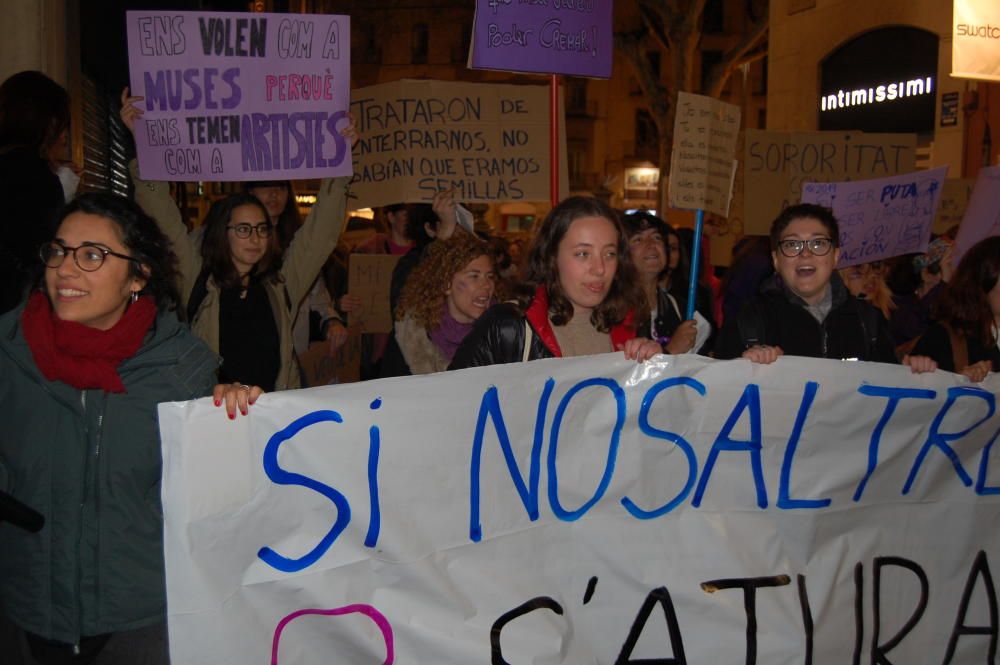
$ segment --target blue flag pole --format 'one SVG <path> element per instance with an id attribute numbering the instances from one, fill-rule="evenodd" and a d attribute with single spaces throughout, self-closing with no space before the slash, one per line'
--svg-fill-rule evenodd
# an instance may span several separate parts
<path id="1" fill-rule="evenodd" d="M 696 211 L 696 217 L 692 249 L 690 257 L 691 262 L 686 313 L 685 320 L 689 320 L 693 318 L 695 309 L 701 254 L 702 233 L 704 218 L 704 212 L 701 208 Z"/>

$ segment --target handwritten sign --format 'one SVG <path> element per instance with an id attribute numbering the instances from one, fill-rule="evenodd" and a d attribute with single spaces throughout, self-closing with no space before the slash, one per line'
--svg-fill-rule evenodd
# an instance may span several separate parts
<path id="1" fill-rule="evenodd" d="M 980 170 L 953 249 L 953 264 L 957 266 L 965 252 L 982 239 L 1000 234 L 1000 166 L 981 168 Z"/>
<path id="2" fill-rule="evenodd" d="M 345 343 L 335 351 L 330 352 L 330 343 L 326 341 L 313 342 L 304 354 L 299 354 L 299 362 L 303 372 L 305 385 L 313 387 L 331 384 L 356 382 L 360 380 L 361 340 L 361 325 L 352 325 L 347 327 L 348 337 Z"/>
<path id="3" fill-rule="evenodd" d="M 970 179 L 947 179 L 944 184 L 940 203 L 933 227 L 933 233 L 940 235 L 961 224 L 972 193 L 975 181 Z"/>
<path id="4" fill-rule="evenodd" d="M 127 11 L 130 77 L 132 94 L 145 97 L 137 105 L 145 111 L 143 119 L 136 122 L 135 135 L 140 174 L 145 180 L 218 181 L 314 178 L 351 174 L 350 147 L 339 132 L 346 126 L 350 84 L 350 21 L 348 16 L 291 14 L 163 11 Z"/>
<path id="5" fill-rule="evenodd" d="M 354 90 L 351 107 L 363 136 L 354 151 L 355 176 L 351 186 L 359 207 L 370 207 L 400 202 L 430 202 L 437 191 L 454 188 L 456 199 L 464 202 L 543 201 L 550 200 L 549 137 L 549 94 L 547 86 L 479 84 L 423 80 L 406 80 Z M 560 131 L 561 192 L 569 192 L 566 163 L 565 132 Z"/>
<path id="6" fill-rule="evenodd" d="M 390 308 L 390 290 L 392 274 L 399 257 L 391 255 L 351 253 L 349 260 L 348 286 L 350 293 L 359 297 L 362 302 L 361 310 L 352 315 L 352 323 L 359 322 L 364 333 L 387 333 L 392 331 L 393 325 Z"/>
<path id="7" fill-rule="evenodd" d="M 837 183 L 806 183 L 803 188 L 802 202 L 819 204 L 832 209 L 840 226 L 840 255 L 839 268 L 881 260 L 909 253 L 923 252 L 928 244 L 948 167 L 941 168 L 875 180 Z"/>
<path id="8" fill-rule="evenodd" d="M 1000 541 L 1000 466 L 994 446 L 1000 427 L 1000 376 L 978 385 L 944 372 L 916 376 L 901 366 L 784 357 L 767 366 L 672 355 L 639 366 L 619 354 L 558 359 L 264 395 L 246 417 L 230 423 L 207 399 L 160 405 L 169 633 L 172 662 L 193 665 L 240 663 L 303 665 L 316 662 L 421 664 L 804 663 L 986 663 L 998 630 L 993 613 Z"/>
<path id="9" fill-rule="evenodd" d="M 612 69 L 613 41 L 613 0 L 554 0 L 550 3 L 546 0 L 477 0 L 468 66 L 474 69 L 490 69 L 510 71 L 561 74 L 610 79 Z"/>
<path id="10" fill-rule="evenodd" d="M 916 136 L 912 134 L 871 134 L 856 132 L 776 132 L 747 129 L 744 153 L 744 233 L 749 234 L 768 235 L 772 221 L 784 208 L 800 202 L 803 182 L 836 182 L 870 179 L 915 171 Z"/>
<path id="11" fill-rule="evenodd" d="M 740 108 L 705 96 L 681 92 L 678 96 L 669 186 L 670 205 L 677 208 L 706 210 L 723 216 L 728 215 L 736 166 L 734 153 L 740 126 Z"/>

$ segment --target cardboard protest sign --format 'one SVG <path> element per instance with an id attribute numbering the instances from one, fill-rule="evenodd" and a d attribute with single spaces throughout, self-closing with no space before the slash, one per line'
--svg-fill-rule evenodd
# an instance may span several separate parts
<path id="1" fill-rule="evenodd" d="M 271 180 L 351 175 L 350 145 L 339 133 L 348 123 L 350 76 L 350 21 L 348 16 L 217 12 L 127 11 L 131 93 L 146 98 L 137 105 L 146 112 L 134 127 L 140 175 L 147 180 L 206 181 Z"/>
<path id="2" fill-rule="evenodd" d="M 611 355 L 557 359 L 263 395 L 246 417 L 230 423 L 209 399 L 160 405 L 169 633 L 172 662 L 188 665 L 268 662 L 277 665 L 336 662 L 463 665 L 499 663 L 759 663 L 778 664 L 866 662 L 979 664 L 985 662 L 997 635 L 994 587 L 1000 542 L 1000 470 L 995 445 L 1000 427 L 997 374 L 978 386 L 944 371 L 916 376 L 896 365 L 782 357 L 773 365 L 665 355 L 643 365 Z"/>
<path id="3" fill-rule="evenodd" d="M 330 343 L 326 341 L 312 342 L 305 353 L 299 354 L 299 363 L 303 371 L 305 386 L 313 387 L 331 384 L 356 382 L 360 380 L 361 340 L 361 325 L 350 325 L 348 329 L 348 337 L 346 342 L 334 352 L 330 352 Z"/>
<path id="4" fill-rule="evenodd" d="M 679 208 L 704 210 L 724 216 L 728 215 L 736 167 L 735 148 L 740 127 L 740 108 L 709 97 L 680 92 L 678 96 L 669 186 L 670 206 Z"/>
<path id="5" fill-rule="evenodd" d="M 870 179 L 915 171 L 916 136 L 912 134 L 871 134 L 856 132 L 777 132 L 747 129 L 744 153 L 744 232 L 748 234 L 768 235 L 772 221 L 786 207 L 800 202 L 803 182 L 836 182 Z"/>
<path id="6" fill-rule="evenodd" d="M 544 86 L 481 84 L 424 80 L 405 80 L 353 90 L 351 106 L 362 136 L 355 150 L 355 176 L 351 186 L 358 207 L 371 207 L 402 202 L 430 202 L 437 191 L 454 188 L 456 200 L 463 202 L 550 201 L 549 136 L 549 90 Z M 560 121 L 560 192 L 569 193 L 564 124 Z"/>
<path id="7" fill-rule="evenodd" d="M 351 253 L 349 260 L 348 289 L 350 293 L 359 297 L 362 302 L 361 310 L 351 314 L 351 324 L 359 323 L 364 333 L 387 333 L 392 331 L 393 325 L 390 308 L 390 290 L 392 274 L 400 256 L 377 254 L 367 254 Z"/>
<path id="8" fill-rule="evenodd" d="M 1000 165 L 980 169 L 966 212 L 957 236 L 952 255 L 953 265 L 957 266 L 965 252 L 982 239 L 1000 234 Z"/>
<path id="9" fill-rule="evenodd" d="M 840 230 L 840 253 L 839 268 L 881 260 L 909 253 L 924 252 L 929 242 L 932 228 L 947 172 L 947 166 L 936 169 L 880 179 L 837 183 L 806 183 L 803 187 L 802 202 L 818 204 L 832 209 L 838 221 Z"/>
<path id="10" fill-rule="evenodd" d="M 612 69 L 613 41 L 613 0 L 554 1 L 490 0 L 477 0 L 468 66 L 472 68 L 610 78 Z"/>
<path id="11" fill-rule="evenodd" d="M 941 200 L 933 226 L 933 234 L 940 235 L 961 224 L 975 183 L 973 179 L 947 179 L 944 184 Z"/>

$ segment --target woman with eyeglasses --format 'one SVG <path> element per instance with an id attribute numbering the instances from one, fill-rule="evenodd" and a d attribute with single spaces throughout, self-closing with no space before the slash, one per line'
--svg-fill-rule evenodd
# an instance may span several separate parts
<path id="1" fill-rule="evenodd" d="M 724 359 L 742 357 L 758 363 L 771 363 L 783 354 L 821 358 L 851 359 L 892 363 L 897 362 L 885 317 L 869 303 L 852 297 L 835 269 L 840 255 L 838 222 L 829 209 L 811 204 L 801 204 L 785 209 L 772 223 L 770 237 L 775 275 L 764 283 L 758 296 L 745 304 L 737 317 L 726 321 L 716 348 L 716 357 Z M 904 362 L 916 372 L 934 370 L 934 363 L 925 357 L 905 357 Z"/>
<path id="2" fill-rule="evenodd" d="M 176 316 L 175 260 L 167 238 L 138 206 L 123 197 L 92 193 L 75 198 L 58 216 L 55 237 L 41 247 L 37 287 L 19 308 L 0 317 L 0 399 L 6 411 L 0 441 L 0 490 L 41 514 L 45 525 L 0 523 L 0 612 L 16 625 L 16 645 L 0 644 L 0 661 L 36 665 L 89 663 L 100 653 L 103 662 L 167 663 L 162 509 L 160 503 L 161 451 L 157 423 L 157 403 L 198 398 L 212 393 L 218 359 Z M 224 401 L 231 418 L 261 395 L 258 387 L 218 385 L 214 391 L 217 406 Z"/>
<path id="3" fill-rule="evenodd" d="M 267 391 L 300 388 L 301 378 L 295 354 L 292 325 L 299 306 L 338 241 L 346 210 L 346 193 L 350 176 L 322 180 L 315 205 L 282 256 L 272 221 L 263 203 L 250 193 L 235 194 L 214 204 L 203 222 L 205 228 L 200 245 L 190 237 L 166 182 L 141 181 L 134 160 L 131 165 L 136 200 L 157 222 L 173 243 L 180 265 L 180 296 L 193 331 L 222 357 L 221 381 L 257 385 Z M 122 96 L 121 120 L 134 132 L 134 121 L 143 114 L 135 105 L 142 97 L 129 97 L 127 88 Z M 339 132 L 353 145 L 358 138 L 352 120 Z"/>

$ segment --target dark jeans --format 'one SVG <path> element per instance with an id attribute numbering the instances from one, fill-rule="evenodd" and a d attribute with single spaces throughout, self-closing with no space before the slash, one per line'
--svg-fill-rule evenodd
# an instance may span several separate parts
<path id="1" fill-rule="evenodd" d="M 72 645 L 50 641 L 14 628 L 16 635 L 14 639 L 10 639 L 11 632 L 6 631 L 7 639 L 0 637 L 0 644 L 4 645 L 2 662 L 8 663 L 8 655 L 14 659 L 12 665 L 169 665 L 166 623 L 161 623 L 148 627 L 106 635 L 85 637 L 80 640 L 78 654 Z"/>

